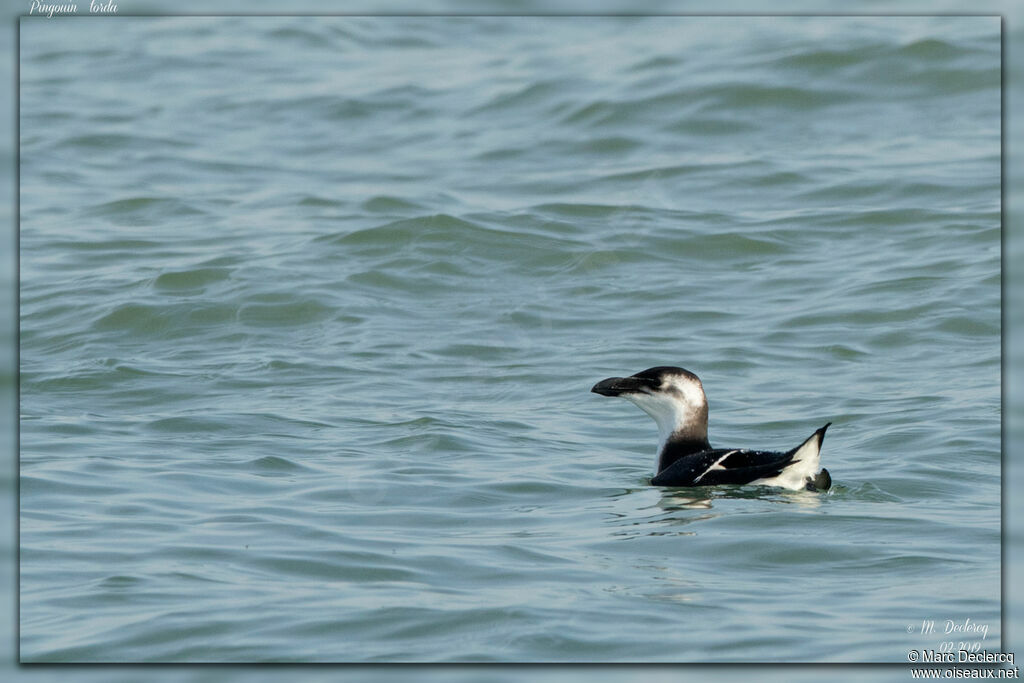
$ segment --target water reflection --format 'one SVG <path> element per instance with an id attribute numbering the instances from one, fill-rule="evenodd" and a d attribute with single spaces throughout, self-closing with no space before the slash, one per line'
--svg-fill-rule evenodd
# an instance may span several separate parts
<path id="1" fill-rule="evenodd" d="M 827 493 L 807 491 L 793 491 L 768 487 L 738 486 L 663 488 L 649 487 L 619 490 L 609 498 L 613 508 L 608 513 L 608 520 L 612 526 L 621 527 L 610 534 L 619 539 L 630 539 L 642 536 L 695 535 L 698 529 L 692 525 L 725 516 L 766 510 L 760 505 L 755 511 L 748 505 L 735 506 L 728 501 L 746 501 L 795 506 L 802 511 L 820 510 L 829 498 Z"/>

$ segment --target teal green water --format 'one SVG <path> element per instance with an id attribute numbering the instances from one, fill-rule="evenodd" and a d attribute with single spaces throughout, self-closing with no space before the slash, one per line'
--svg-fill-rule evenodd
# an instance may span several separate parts
<path id="1" fill-rule="evenodd" d="M 754 18 L 271 17 L 21 21 L 21 299 L 20 644 L 22 661 L 535 661 L 900 661 L 909 650 L 962 641 L 1000 648 L 1000 19 L 991 17 Z M 750 487 L 680 490 L 650 488 L 656 428 L 638 409 L 588 393 L 595 380 L 666 363 L 698 372 L 710 397 L 712 444 L 787 449 L 832 420 L 822 457 L 836 484 L 825 496 Z M 946 622 L 987 627 L 987 634 L 943 634 Z"/>

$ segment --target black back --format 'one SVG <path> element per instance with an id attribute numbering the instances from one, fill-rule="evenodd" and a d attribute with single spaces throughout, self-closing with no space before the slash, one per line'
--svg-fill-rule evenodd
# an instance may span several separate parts
<path id="1" fill-rule="evenodd" d="M 758 479 L 776 476 L 791 462 L 795 450 L 787 452 L 755 451 L 744 449 L 711 449 L 688 455 L 679 458 L 652 478 L 651 484 L 657 486 L 697 486 L 727 484 L 746 484 Z M 724 469 L 709 470 L 715 463 L 729 452 L 734 451 L 718 464 Z"/>

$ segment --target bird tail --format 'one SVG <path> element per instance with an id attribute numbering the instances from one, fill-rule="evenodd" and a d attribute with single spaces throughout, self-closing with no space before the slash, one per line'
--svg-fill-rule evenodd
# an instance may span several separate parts
<path id="1" fill-rule="evenodd" d="M 829 422 L 813 434 L 793 451 L 792 463 L 789 467 L 806 474 L 806 489 L 824 491 L 831 487 L 831 476 L 825 468 L 817 472 L 820 461 L 820 451 L 825 433 L 832 422 Z"/>

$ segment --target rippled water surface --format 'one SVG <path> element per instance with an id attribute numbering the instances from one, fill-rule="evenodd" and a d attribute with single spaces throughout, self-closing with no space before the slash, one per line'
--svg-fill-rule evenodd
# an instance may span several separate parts
<path id="1" fill-rule="evenodd" d="M 963 641 L 1000 648 L 1000 20 L 996 17 L 779 18 L 205 17 L 21 22 L 21 313 L 20 644 L 22 661 L 905 661 L 907 650 Z M 656 426 L 635 407 L 588 393 L 595 380 L 662 364 L 686 366 L 705 380 L 714 444 L 788 449 L 830 420 L 823 458 L 836 483 L 826 495 L 747 487 L 652 489 Z M 946 623 L 988 628 L 945 635 Z"/>

